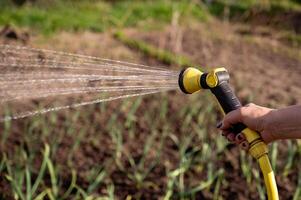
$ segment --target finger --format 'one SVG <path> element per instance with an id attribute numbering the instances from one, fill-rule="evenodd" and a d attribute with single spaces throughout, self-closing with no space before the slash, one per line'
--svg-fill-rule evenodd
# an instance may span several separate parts
<path id="1" fill-rule="evenodd" d="M 226 136 L 229 142 L 234 143 L 235 141 L 235 134 L 234 133 L 230 133 Z"/>
<path id="2" fill-rule="evenodd" d="M 246 139 L 244 135 L 241 133 L 240 133 L 236 135 L 235 140 L 236 143 L 239 144 Z"/>
<path id="3" fill-rule="evenodd" d="M 228 137 L 226 136 L 231 133 L 233 133 L 229 130 L 226 130 L 222 131 L 222 136 Z"/>
<path id="4" fill-rule="evenodd" d="M 239 147 L 245 150 L 248 150 L 249 148 L 249 143 L 246 141 L 242 141 L 244 142 L 241 142 L 239 146 L 241 146 Z"/>
<path id="5" fill-rule="evenodd" d="M 242 122 L 241 115 L 242 117 L 241 112 L 241 108 L 230 112 L 225 116 L 221 126 L 220 129 L 224 130 L 229 129 L 233 126 L 232 125 L 236 124 L 240 122 Z"/>
<path id="6" fill-rule="evenodd" d="M 218 129 L 223 125 L 222 122 L 223 121 L 221 121 L 217 123 L 216 128 L 218 128 Z"/>

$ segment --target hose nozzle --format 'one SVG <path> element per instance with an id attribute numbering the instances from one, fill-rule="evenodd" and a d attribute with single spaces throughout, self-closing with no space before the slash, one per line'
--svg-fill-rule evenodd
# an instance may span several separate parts
<path id="1" fill-rule="evenodd" d="M 202 88 L 200 84 L 201 75 L 204 73 L 195 68 L 191 67 L 188 68 L 184 69 L 180 72 L 178 82 L 181 91 L 187 94 L 191 94 L 198 91 Z"/>
<path id="2" fill-rule="evenodd" d="M 229 74 L 225 68 L 217 68 L 205 73 L 195 68 L 190 67 L 190 68 L 183 69 L 179 75 L 178 83 L 180 88 L 183 92 L 187 94 L 191 94 L 196 92 L 202 89 L 209 89 L 215 96 L 223 112 L 226 114 L 241 107 L 241 104 L 238 98 L 236 97 L 229 84 Z M 232 124 L 231 133 L 237 134 L 242 132 L 245 136 L 250 145 L 250 149 L 249 150 L 250 154 L 258 160 L 263 174 L 267 190 L 269 200 L 278 200 L 278 194 L 276 182 L 273 171 L 268 158 L 268 149 L 266 145 L 263 141 L 259 133 L 248 128 L 242 123 L 238 123 L 233 125 Z"/>

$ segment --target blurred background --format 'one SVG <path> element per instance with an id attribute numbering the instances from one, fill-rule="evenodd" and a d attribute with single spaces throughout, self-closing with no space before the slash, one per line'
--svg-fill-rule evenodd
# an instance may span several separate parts
<path id="1" fill-rule="evenodd" d="M 227 142 L 216 130 L 215 125 L 221 117 L 213 98 L 209 93 L 203 92 L 189 96 L 176 91 L 117 101 L 114 101 L 7 122 L 0 124 L 0 199 L 175 199 L 266 199 L 264 185 L 257 165 L 251 157 L 234 145 Z M 166 69 L 179 70 L 184 66 L 199 66 L 205 70 L 221 66 L 226 67 L 231 75 L 231 83 L 241 101 L 245 104 L 251 102 L 276 108 L 301 103 L 301 0 L 145 0 L 14 0 L 0 0 L 0 44 L 7 44 L 57 50 L 162 67 Z M 277 176 L 278 188 L 281 199 L 301 200 L 301 142 L 292 140 L 276 142 L 270 145 L 270 157 Z M 39 106 L 34 100 L 31 104 Z"/>

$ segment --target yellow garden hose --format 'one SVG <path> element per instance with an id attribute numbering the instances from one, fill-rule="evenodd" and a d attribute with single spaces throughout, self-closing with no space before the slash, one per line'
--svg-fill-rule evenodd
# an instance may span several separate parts
<path id="1" fill-rule="evenodd" d="M 261 171 L 263 175 L 266 188 L 267 194 L 269 200 L 277 200 L 279 199 L 278 195 L 278 191 L 274 173 L 272 168 L 270 162 L 268 155 L 268 150 L 267 146 L 262 140 L 259 134 L 256 132 L 247 128 L 242 131 L 246 138 L 246 139 L 250 145 L 249 153 L 258 161 Z"/>
<path id="2" fill-rule="evenodd" d="M 208 73 L 204 73 L 199 70 L 195 68 L 189 68 L 182 70 L 179 76 L 179 87 L 184 93 L 191 94 L 198 91 L 202 89 L 210 89 L 215 96 L 224 114 L 226 114 L 241 107 L 240 102 L 231 89 L 229 85 L 229 74 L 225 68 L 218 68 L 213 70 Z M 242 132 L 245 136 L 248 142 L 250 147 L 249 152 L 258 162 L 263 175 L 266 188 L 267 194 L 269 200 L 279 200 L 277 186 L 274 174 L 268 156 L 268 150 L 267 146 L 263 141 L 260 134 L 248 128 L 242 123 L 237 124 L 233 125 L 231 132 L 237 134 Z"/>
<path id="3" fill-rule="evenodd" d="M 258 159 L 259 165 L 261 169 L 264 179 L 266 189 L 267 193 L 268 199 L 275 200 L 279 200 L 277 187 L 276 183 L 275 176 L 273 171 L 267 154 L 266 154 L 264 155 Z"/>

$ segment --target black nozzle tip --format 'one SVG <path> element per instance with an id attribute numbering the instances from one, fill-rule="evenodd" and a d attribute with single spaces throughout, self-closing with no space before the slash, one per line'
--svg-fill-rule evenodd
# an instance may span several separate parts
<path id="1" fill-rule="evenodd" d="M 183 80 L 184 78 L 184 73 L 186 70 L 186 68 L 182 69 L 179 75 L 178 82 L 178 84 L 182 92 L 186 94 L 190 94 L 191 93 L 187 92 L 184 86 Z"/>

